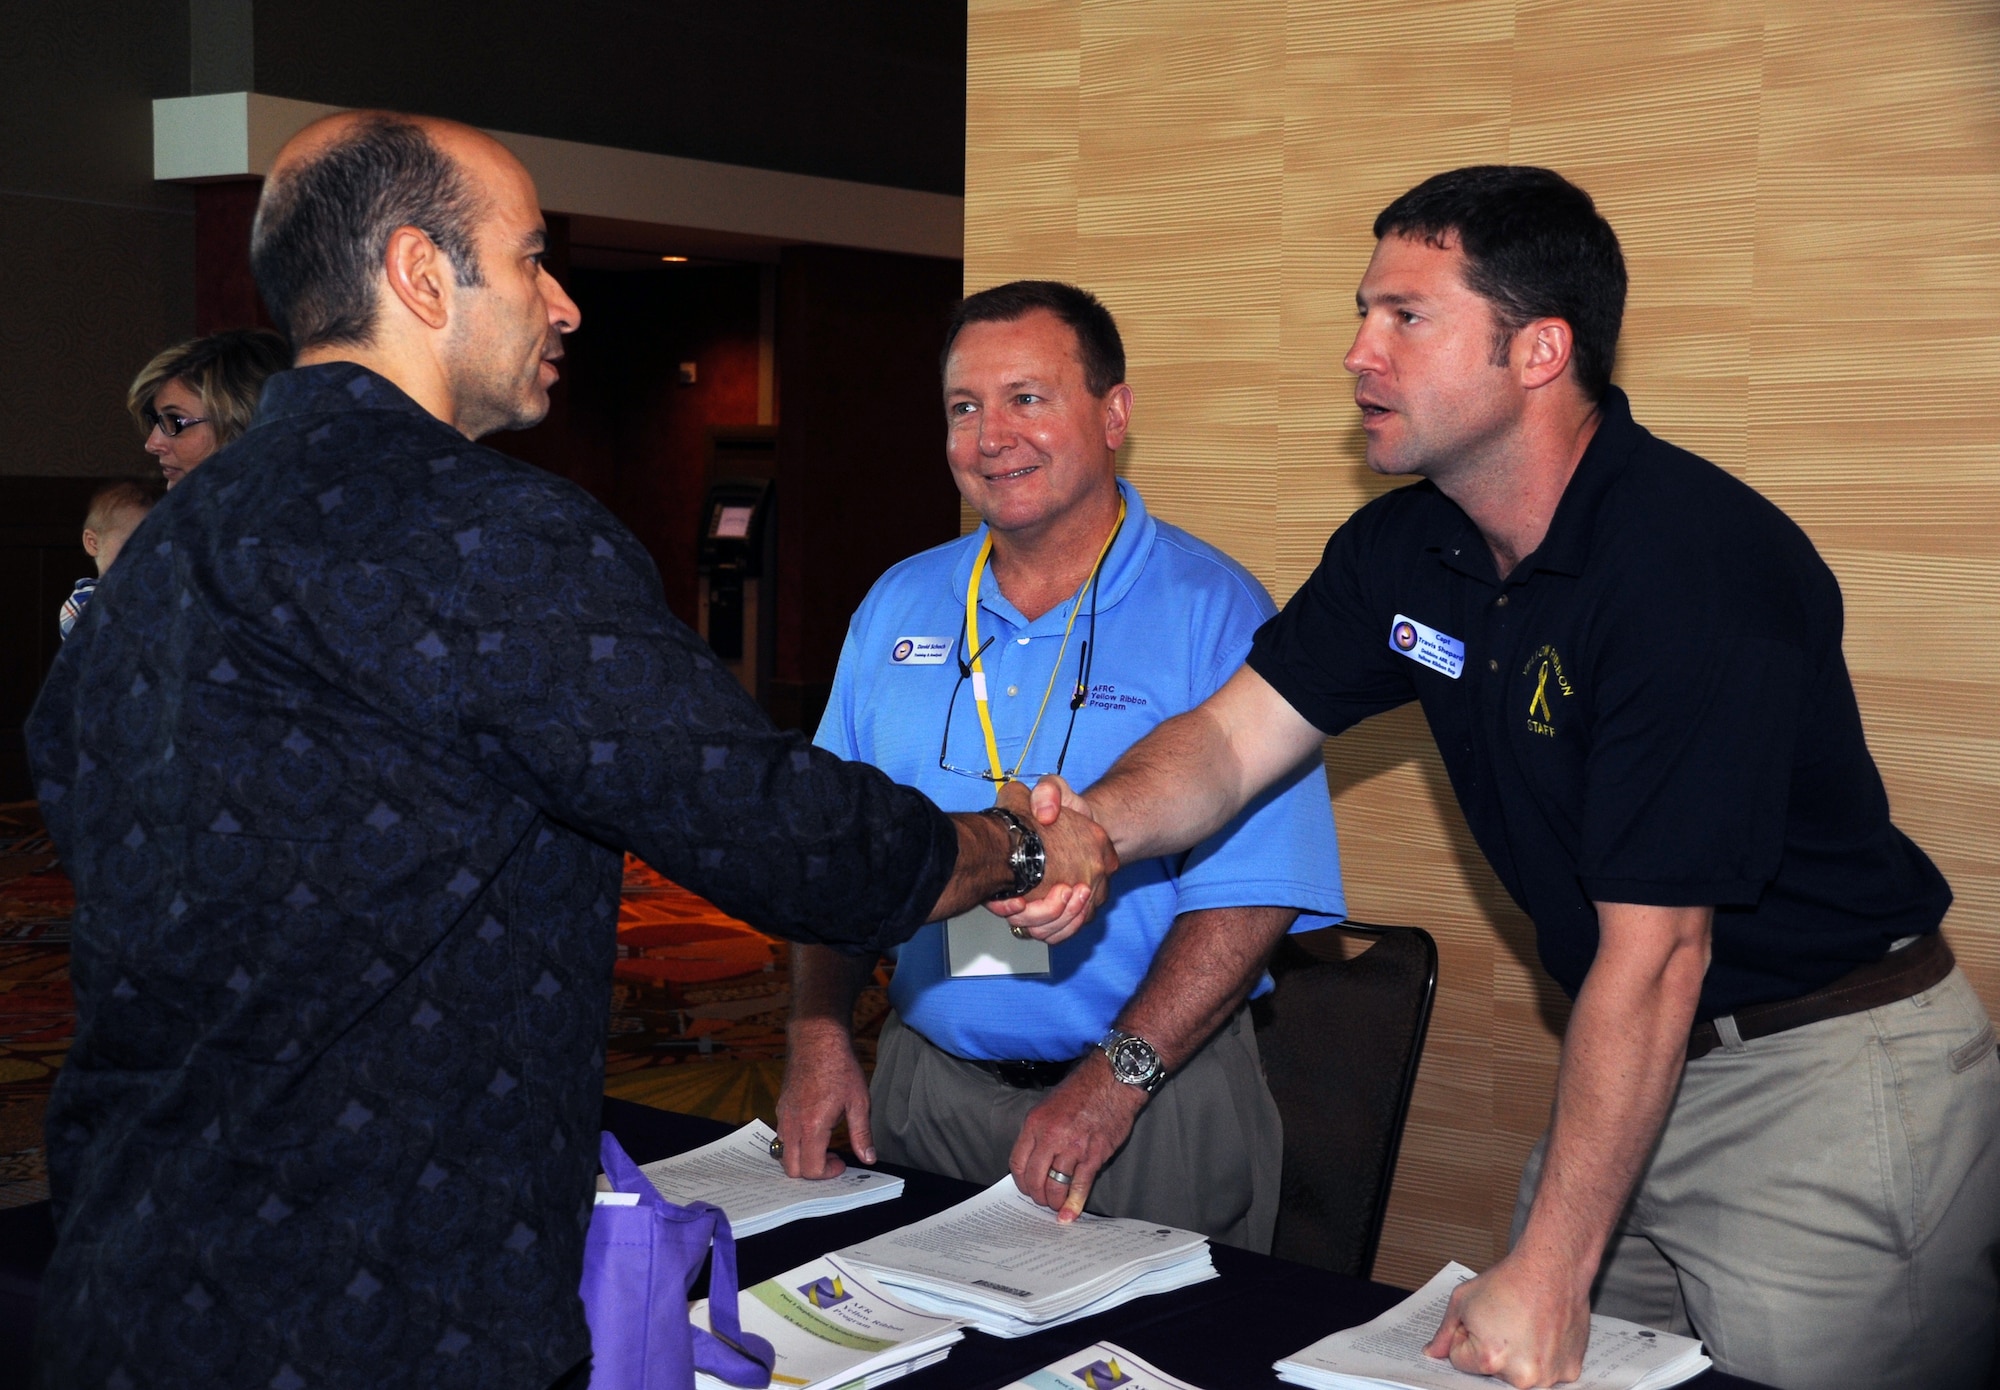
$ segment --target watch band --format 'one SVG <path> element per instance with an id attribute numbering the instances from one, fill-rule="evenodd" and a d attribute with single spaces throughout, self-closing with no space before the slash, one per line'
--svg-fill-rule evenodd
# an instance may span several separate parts
<path id="1" fill-rule="evenodd" d="M 1013 886 L 995 895 L 993 900 L 1022 896 L 1039 886 L 1046 872 L 1046 850 L 1037 828 L 1010 810 L 996 806 L 985 809 L 982 813 L 1000 820 L 1008 829 L 1010 840 L 1008 867 L 1013 876 Z"/>

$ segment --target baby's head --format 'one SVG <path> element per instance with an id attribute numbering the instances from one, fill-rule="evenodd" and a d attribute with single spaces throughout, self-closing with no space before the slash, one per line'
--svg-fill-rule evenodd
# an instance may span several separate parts
<path id="1" fill-rule="evenodd" d="M 93 494 L 82 532 L 83 549 L 95 559 L 99 577 L 108 572 L 124 543 L 147 515 L 157 500 L 157 493 L 140 482 L 119 481 L 102 486 Z"/>

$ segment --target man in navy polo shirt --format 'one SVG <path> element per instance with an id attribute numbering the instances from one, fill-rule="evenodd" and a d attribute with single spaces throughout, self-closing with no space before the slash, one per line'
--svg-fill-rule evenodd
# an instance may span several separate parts
<path id="1" fill-rule="evenodd" d="M 1024 1192 L 1058 1211 L 1140 1216 L 1267 1251 L 1276 1215 L 1282 1129 L 1261 1072 L 1244 999 L 1265 988 L 1264 959 L 1287 929 L 1337 920 L 1344 910 L 1328 795 L 1318 764 L 1297 769 L 1186 852 L 1125 863 L 1096 926 L 1052 951 L 981 908 L 924 929 L 900 950 L 871 1095 L 850 1043 L 855 996 L 876 958 L 811 947 L 795 949 L 790 1063 L 778 1113 L 788 1171 L 818 1178 L 841 1170 L 825 1150 L 831 1128 L 844 1115 L 857 1152 L 990 1183 L 1011 1171 Z M 842 756 L 870 761 L 953 810 L 988 806 L 1001 783 L 1058 771 L 1093 779 L 1141 734 L 1213 693 L 1237 668 L 1273 606 L 1259 582 L 1223 553 L 1154 518 L 1114 468 L 1131 410 L 1122 345 L 1111 315 L 1086 291 L 1050 282 L 1016 282 L 969 297 L 954 316 L 943 372 L 948 460 L 960 492 L 987 523 L 973 534 L 903 562 L 880 580 L 853 619 L 818 743 Z"/>
<path id="2" fill-rule="evenodd" d="M 1937 932 L 1951 893 L 1931 861 L 1892 824 L 1842 656 L 1839 586 L 1802 531 L 1729 474 L 1646 433 L 1610 378 L 1627 279 L 1616 237 L 1583 192 L 1547 170 L 1483 166 L 1437 176 L 1395 201 L 1375 222 L 1378 245 L 1357 295 L 1362 321 L 1349 356 L 1372 469 L 1424 480 L 1365 505 L 1331 538 L 1319 568 L 1257 640 L 1246 668 L 1212 700 L 1138 744 L 1086 798 L 1127 861 L 1189 844 L 1356 721 L 1415 699 L 1422 704 L 1470 826 L 1503 883 L 1535 920 L 1542 961 L 1573 998 L 1550 1131 L 1524 1173 L 1510 1253 L 1457 1292 L 1429 1351 L 1526 1388 L 1578 1376 L 1593 1296 L 1598 1310 L 1703 1337 L 1724 1369 L 1782 1386 L 1981 1386 L 1993 1343 L 2000 1222 L 2000 1067 L 1991 1024 Z M 1038 813 L 1053 810 L 1059 787 L 1037 788 Z"/>

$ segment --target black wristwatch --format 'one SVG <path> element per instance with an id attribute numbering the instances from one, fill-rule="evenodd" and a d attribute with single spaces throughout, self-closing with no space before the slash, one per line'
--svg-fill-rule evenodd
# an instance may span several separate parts
<path id="1" fill-rule="evenodd" d="M 1095 1046 L 1104 1053 L 1109 1062 L 1115 1079 L 1123 1083 L 1140 1087 L 1150 1096 L 1158 1091 L 1166 1079 L 1167 1072 L 1156 1050 L 1139 1035 L 1113 1027 Z"/>
<path id="2" fill-rule="evenodd" d="M 1046 852 L 1038 829 L 1010 810 L 996 806 L 985 809 L 983 813 L 999 820 L 1007 827 L 1010 839 L 1008 867 L 1013 877 L 1013 886 L 994 895 L 991 901 L 1023 896 L 1037 887 L 1042 882 L 1046 869 Z"/>

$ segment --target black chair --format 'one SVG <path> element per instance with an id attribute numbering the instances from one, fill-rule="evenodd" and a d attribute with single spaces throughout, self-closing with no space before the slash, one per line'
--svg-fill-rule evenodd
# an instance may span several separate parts
<path id="1" fill-rule="evenodd" d="M 1433 938 L 1422 929 L 1346 923 L 1339 927 L 1293 935 L 1281 942 L 1270 964 L 1276 989 L 1253 1006 L 1259 1051 L 1284 1124 L 1283 1173 L 1274 1255 L 1364 1279 L 1372 1269 L 1433 1002 L 1438 956 Z M 1351 959 L 1341 959 L 1340 932 L 1373 936 L 1373 943 Z"/>

